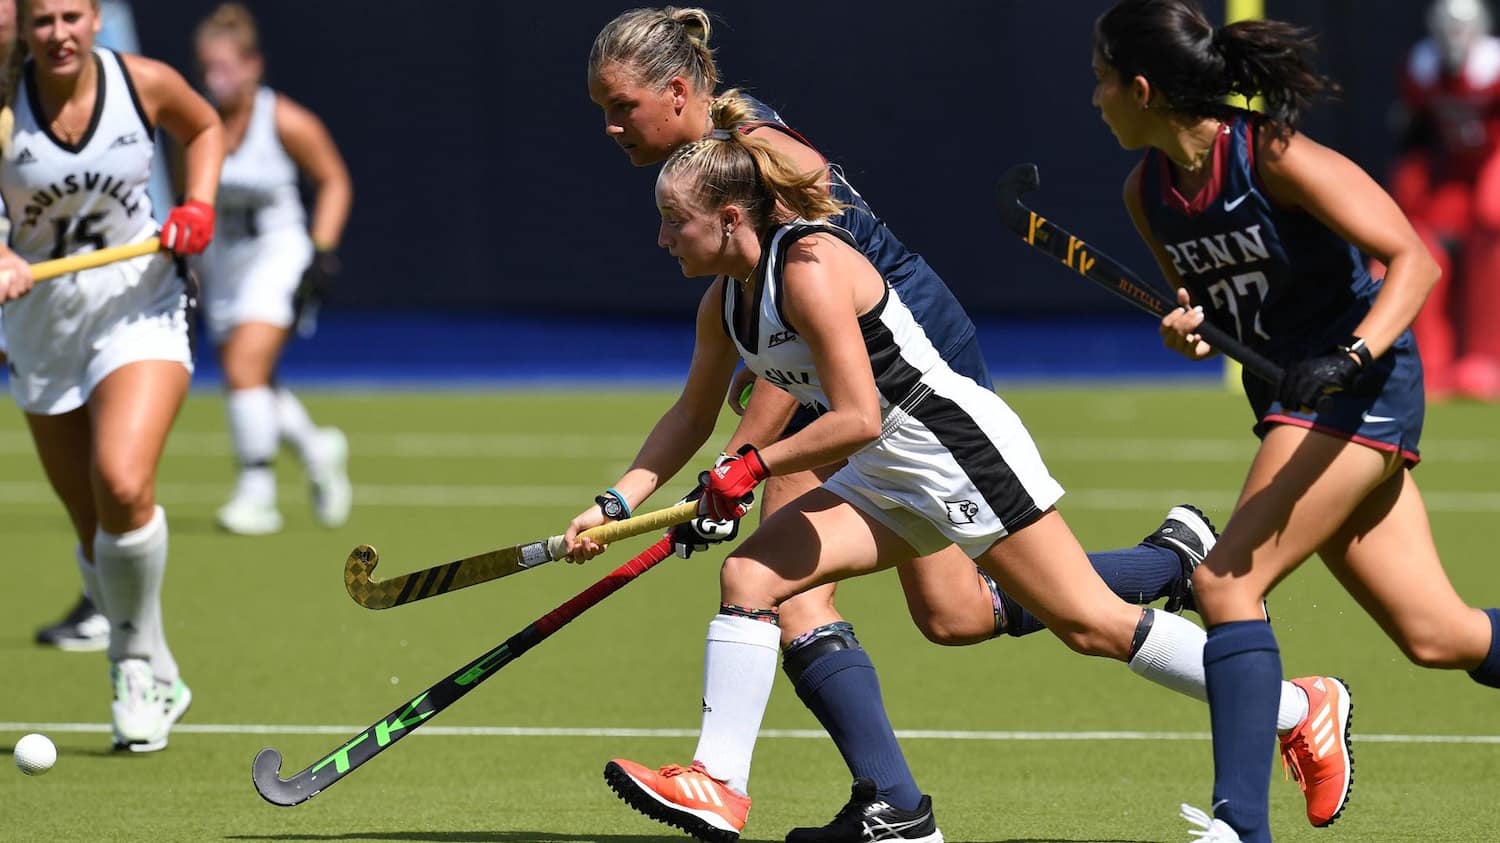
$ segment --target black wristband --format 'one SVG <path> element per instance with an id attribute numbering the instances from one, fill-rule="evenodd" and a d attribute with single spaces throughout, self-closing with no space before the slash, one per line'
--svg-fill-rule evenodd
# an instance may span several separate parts
<path id="1" fill-rule="evenodd" d="M 596 497 L 595 501 L 605 517 L 614 520 L 631 517 L 632 513 L 628 503 L 620 492 L 612 487 Z"/>
<path id="2" fill-rule="evenodd" d="M 1373 356 L 1364 339 L 1357 336 L 1351 336 L 1347 343 L 1337 346 L 1340 351 L 1357 357 L 1360 367 L 1365 368 L 1372 362 Z"/>

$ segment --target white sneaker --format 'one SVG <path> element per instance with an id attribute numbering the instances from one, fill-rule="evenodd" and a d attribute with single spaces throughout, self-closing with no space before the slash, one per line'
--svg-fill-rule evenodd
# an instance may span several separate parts
<path id="1" fill-rule="evenodd" d="M 166 746 L 166 732 L 169 725 L 158 685 L 149 662 L 143 659 L 124 659 L 111 663 L 111 677 L 114 689 L 114 698 L 111 705 L 113 743 L 115 749 L 128 749 L 138 752 L 156 751 Z"/>
<path id="2" fill-rule="evenodd" d="M 266 535 L 278 532 L 283 528 L 283 520 L 274 502 L 259 500 L 237 493 L 223 506 L 217 512 L 217 523 L 220 528 L 231 533 L 250 536 Z"/>
<path id="3" fill-rule="evenodd" d="M 1202 809 L 1183 803 L 1180 807 L 1180 817 L 1194 825 L 1196 829 L 1189 832 L 1194 837 L 1194 843 L 1241 843 L 1241 839 L 1236 831 L 1226 823 L 1213 817 Z"/>
<path id="4" fill-rule="evenodd" d="M 336 528 L 344 525 L 348 520 L 352 504 L 352 487 L 347 474 L 348 444 L 345 434 L 337 428 L 327 427 L 318 430 L 317 459 L 309 462 L 306 468 L 311 485 L 311 498 L 314 517 L 324 527 Z"/>

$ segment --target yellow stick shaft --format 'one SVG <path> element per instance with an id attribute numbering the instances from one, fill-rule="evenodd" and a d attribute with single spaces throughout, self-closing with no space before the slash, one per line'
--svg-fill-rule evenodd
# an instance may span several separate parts
<path id="1" fill-rule="evenodd" d="M 137 243 L 111 247 L 90 252 L 36 263 L 31 266 L 33 279 L 38 282 L 92 268 L 157 252 L 161 247 L 158 238 L 153 237 Z"/>

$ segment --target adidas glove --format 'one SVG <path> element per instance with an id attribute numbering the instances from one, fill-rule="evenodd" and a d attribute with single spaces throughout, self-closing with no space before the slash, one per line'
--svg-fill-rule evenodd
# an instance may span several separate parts
<path id="1" fill-rule="evenodd" d="M 675 555 L 686 560 L 696 551 L 707 551 L 711 545 L 735 539 L 738 533 L 739 518 L 719 520 L 703 514 L 693 520 L 677 525 L 670 530 Z M 699 484 L 677 503 L 680 504 L 701 499 L 705 488 Z M 716 466 L 738 458 L 722 454 Z"/>
<path id="2" fill-rule="evenodd" d="M 712 469 L 700 474 L 699 483 L 705 489 L 700 501 L 699 513 L 719 520 L 731 520 L 740 518 L 749 511 L 754 499 L 752 490 L 770 475 L 769 469 L 761 459 L 756 448 L 747 444 L 740 448 L 736 459 L 719 464 Z"/>
<path id="3" fill-rule="evenodd" d="M 215 211 L 213 206 L 199 200 L 188 200 L 170 211 L 161 229 L 160 240 L 164 247 L 179 255 L 201 254 L 212 239 L 215 220 Z"/>

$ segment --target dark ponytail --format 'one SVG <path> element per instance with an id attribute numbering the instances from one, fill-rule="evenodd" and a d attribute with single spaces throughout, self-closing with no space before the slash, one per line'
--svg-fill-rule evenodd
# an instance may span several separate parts
<path id="1" fill-rule="evenodd" d="M 1095 26 L 1095 51 L 1127 82 L 1135 76 L 1145 77 L 1164 98 L 1166 108 L 1189 117 L 1228 119 L 1234 108 L 1226 101 L 1231 97 L 1264 97 L 1271 133 L 1282 137 L 1295 129 L 1301 113 L 1319 97 L 1337 94 L 1338 85 L 1315 69 L 1316 41 L 1306 30 L 1281 21 L 1240 21 L 1216 30 L 1193 0 L 1123 0 L 1098 19 Z"/>

